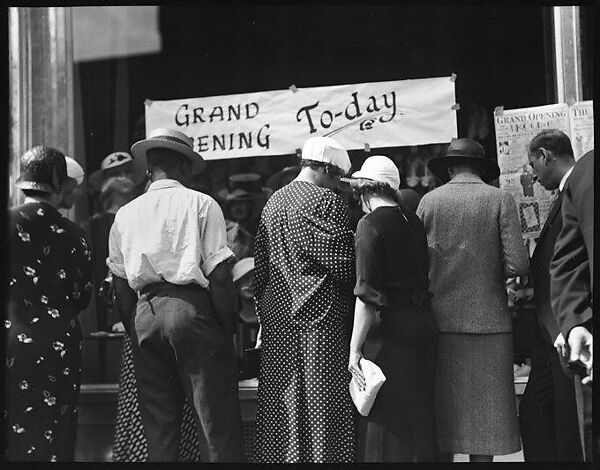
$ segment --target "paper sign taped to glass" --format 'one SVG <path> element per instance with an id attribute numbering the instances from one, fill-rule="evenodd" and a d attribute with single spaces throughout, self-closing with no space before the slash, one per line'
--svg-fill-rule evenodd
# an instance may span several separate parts
<path id="1" fill-rule="evenodd" d="M 209 97 L 145 102 L 146 133 L 160 127 L 174 128 L 194 139 L 194 149 L 207 160 L 294 154 L 310 136 L 326 136 L 334 138 L 348 150 L 363 149 L 367 142 L 371 148 L 447 143 L 457 136 L 455 82 L 448 77 L 376 82 L 357 84 L 289 89 Z"/>
<path id="2" fill-rule="evenodd" d="M 372 407 L 378 392 L 381 387 L 386 380 L 386 378 L 381 369 L 374 363 L 362 357 L 359 362 L 360 366 L 365 378 L 365 390 L 360 390 L 354 378 L 350 382 L 349 389 L 352 400 L 358 411 L 363 416 L 368 416 Z"/>
<path id="3" fill-rule="evenodd" d="M 519 213 L 522 236 L 533 243 L 540 233 L 557 193 L 552 192 L 535 183 L 528 159 L 529 144 L 535 135 L 545 129 L 558 129 L 570 136 L 576 160 L 593 148 L 593 101 L 582 101 L 584 102 L 563 103 L 534 107 L 506 110 L 500 107 L 494 111 L 498 164 L 501 170 L 499 180 L 500 188 L 510 193 L 516 201 Z"/>

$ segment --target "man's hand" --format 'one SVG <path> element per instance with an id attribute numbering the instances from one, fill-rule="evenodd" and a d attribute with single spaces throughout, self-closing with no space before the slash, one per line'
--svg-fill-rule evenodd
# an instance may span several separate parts
<path id="1" fill-rule="evenodd" d="M 567 343 L 565 341 L 564 336 L 560 333 L 559 333 L 554 343 L 554 346 L 558 353 L 561 357 L 567 358 L 569 354 L 569 347 Z"/>
<path id="2" fill-rule="evenodd" d="M 362 353 L 359 351 L 350 352 L 348 369 L 350 371 L 360 390 L 365 390 L 366 386 L 365 378 L 360 366 L 359 362 L 362 357 Z"/>
<path id="3" fill-rule="evenodd" d="M 580 361 L 587 369 L 589 375 L 581 381 L 585 384 L 592 382 L 593 350 L 593 335 L 588 329 L 582 326 L 575 326 L 569 333 L 568 338 L 568 342 L 570 349 L 570 362 Z"/>
<path id="4" fill-rule="evenodd" d="M 588 374 L 585 378 L 582 379 L 582 384 L 584 385 L 588 385 L 586 384 L 592 385 L 593 381 L 593 369 L 589 368 L 588 371 L 589 376 Z"/>
<path id="5" fill-rule="evenodd" d="M 135 317 L 135 313 L 137 301 L 137 295 L 130 287 L 126 279 L 113 275 L 113 280 L 115 291 L 115 307 L 117 311 L 125 329 L 128 334 L 131 334 L 132 323 Z"/>

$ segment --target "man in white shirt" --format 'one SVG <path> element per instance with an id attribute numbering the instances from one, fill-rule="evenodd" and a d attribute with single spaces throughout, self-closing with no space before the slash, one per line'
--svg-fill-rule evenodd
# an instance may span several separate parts
<path id="1" fill-rule="evenodd" d="M 132 341 L 141 415 L 148 444 L 148 461 L 177 461 L 184 396 L 196 410 L 202 457 L 211 462 L 238 462 L 243 460 L 243 445 L 237 383 L 237 366 L 232 336 L 235 330 L 234 291 L 229 262 L 234 255 L 226 244 L 225 221 L 220 207 L 211 196 L 186 188 L 182 183 L 205 166 L 202 157 L 193 151 L 192 140 L 178 130 L 156 129 L 146 139 L 135 143 L 131 149 L 133 157 L 147 162 L 150 185 L 147 192 L 124 206 L 117 212 L 110 234 L 107 264 L 113 274 L 117 299 L 116 306 Z"/>

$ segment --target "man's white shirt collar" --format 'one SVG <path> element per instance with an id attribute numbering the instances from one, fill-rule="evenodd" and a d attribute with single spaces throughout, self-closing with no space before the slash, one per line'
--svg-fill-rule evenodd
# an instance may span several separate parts
<path id="1" fill-rule="evenodd" d="M 160 179 L 150 184 L 146 192 L 161 189 L 176 187 L 183 187 L 185 186 L 178 181 L 173 179 Z"/>
<path id="2" fill-rule="evenodd" d="M 564 175 L 559 184 L 559 191 L 562 192 L 566 183 L 566 182 L 572 171 L 574 167 L 573 165 Z"/>

